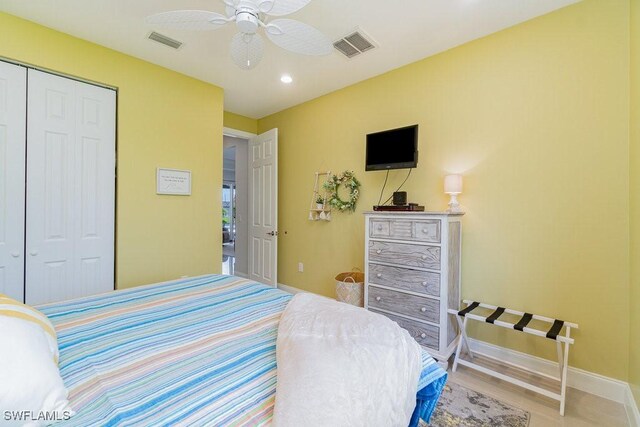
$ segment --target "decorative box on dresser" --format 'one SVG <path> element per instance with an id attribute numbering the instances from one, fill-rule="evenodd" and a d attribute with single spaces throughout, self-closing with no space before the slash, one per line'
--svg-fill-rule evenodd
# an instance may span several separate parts
<path id="1" fill-rule="evenodd" d="M 365 306 L 368 310 L 382 314 L 395 321 L 404 328 L 431 354 L 438 360 L 447 360 L 455 350 L 460 335 L 454 317 L 446 313 L 448 308 L 459 309 L 460 299 L 461 238 L 461 214 L 452 214 L 441 212 L 366 212 Z"/>

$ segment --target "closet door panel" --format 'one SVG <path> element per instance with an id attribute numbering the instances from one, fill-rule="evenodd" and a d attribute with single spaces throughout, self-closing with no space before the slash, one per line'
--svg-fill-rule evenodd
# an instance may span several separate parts
<path id="1" fill-rule="evenodd" d="M 113 290 L 114 210 L 115 95 L 113 91 L 48 74 L 29 70 L 27 166 L 27 228 L 26 299 L 29 304 L 39 304 L 84 296 Z"/>
<path id="2" fill-rule="evenodd" d="M 26 68 L 0 61 L 0 293 L 5 294 L 20 301 L 24 299 L 24 233 L 25 179 L 26 77 Z"/>
<path id="3" fill-rule="evenodd" d="M 37 71 L 29 70 L 27 166 L 26 267 L 26 303 L 37 304 L 57 301 L 73 297 L 73 260 L 74 244 L 72 236 L 74 225 L 73 192 L 75 153 L 75 85 L 73 81 Z"/>
<path id="4" fill-rule="evenodd" d="M 75 169 L 77 173 L 75 207 L 77 214 L 74 233 L 77 247 L 77 256 L 74 273 L 79 287 L 78 292 L 85 295 L 108 292 L 114 288 L 115 167 L 115 91 L 86 84 L 78 83 L 77 101 L 78 111 L 76 118 L 77 141 L 75 158 L 76 162 Z"/>

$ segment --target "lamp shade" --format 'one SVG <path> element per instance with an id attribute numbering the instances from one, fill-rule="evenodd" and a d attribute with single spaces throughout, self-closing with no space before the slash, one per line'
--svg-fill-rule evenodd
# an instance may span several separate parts
<path id="1" fill-rule="evenodd" d="M 447 194 L 458 194 L 462 193 L 463 186 L 462 177 L 461 175 L 449 175 L 445 177 L 444 186 L 444 192 Z"/>

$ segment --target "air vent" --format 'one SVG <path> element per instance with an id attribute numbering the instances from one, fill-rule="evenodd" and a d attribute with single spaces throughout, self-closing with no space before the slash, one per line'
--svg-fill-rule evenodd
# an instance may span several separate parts
<path id="1" fill-rule="evenodd" d="M 349 58 L 351 58 L 355 56 L 360 54 L 360 51 L 359 51 L 344 39 L 339 40 L 339 41 L 334 43 L 334 47 L 343 54 Z"/>
<path id="2" fill-rule="evenodd" d="M 348 58 L 352 58 L 360 54 L 368 51 L 376 47 L 369 37 L 364 34 L 361 30 L 356 30 L 356 31 L 335 42 L 334 47 Z"/>
<path id="3" fill-rule="evenodd" d="M 374 48 L 375 46 L 360 33 L 356 32 L 348 36 L 344 39 L 362 53 Z"/>
<path id="4" fill-rule="evenodd" d="M 156 32 L 152 32 L 148 37 L 149 39 L 175 49 L 179 49 L 183 44 L 182 42 L 178 41 L 166 36 Z"/>

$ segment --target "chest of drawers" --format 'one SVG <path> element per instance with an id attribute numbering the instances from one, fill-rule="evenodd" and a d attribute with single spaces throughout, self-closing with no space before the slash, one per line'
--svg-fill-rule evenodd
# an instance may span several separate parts
<path id="1" fill-rule="evenodd" d="M 459 338 L 459 332 L 454 318 L 447 314 L 447 308 L 458 308 L 460 301 L 461 235 L 461 215 L 442 213 L 401 213 L 367 212 L 366 216 L 365 293 L 365 309 L 385 315 L 404 328 L 428 351 L 439 360 L 446 360 L 453 352 Z"/>

